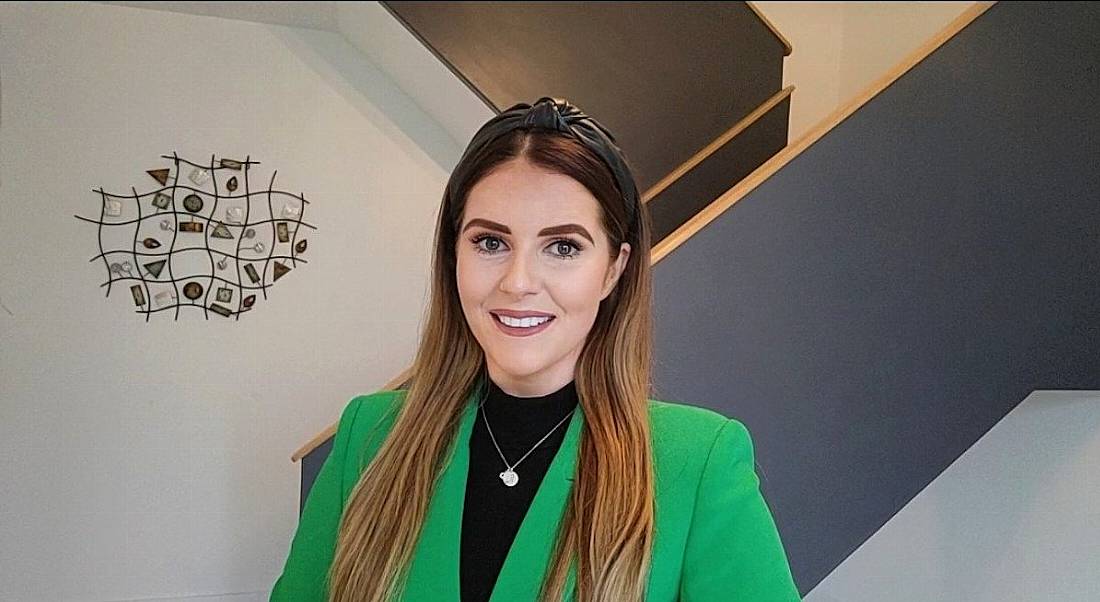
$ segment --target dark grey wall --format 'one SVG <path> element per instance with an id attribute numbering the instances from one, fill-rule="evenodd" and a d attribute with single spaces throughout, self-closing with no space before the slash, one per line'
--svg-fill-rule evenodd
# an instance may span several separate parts
<path id="1" fill-rule="evenodd" d="M 745 422 L 754 438 L 763 490 L 773 510 L 802 593 L 809 590 L 1033 389 L 1100 389 L 1100 116 L 1095 108 L 1099 95 L 1100 7 L 1079 3 L 1000 3 L 656 266 L 657 397 L 711 407 Z"/>
<path id="2" fill-rule="evenodd" d="M 313 450 L 301 459 L 301 474 L 300 487 L 299 510 L 300 514 L 304 509 L 304 506 L 310 490 L 317 477 L 324 462 L 330 454 L 334 440 L 334 438 L 330 436 L 327 440 Z"/>

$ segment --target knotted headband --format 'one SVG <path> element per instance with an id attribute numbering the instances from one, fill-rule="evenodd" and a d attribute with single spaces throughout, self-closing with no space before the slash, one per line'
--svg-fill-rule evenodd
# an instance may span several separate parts
<path id="1" fill-rule="evenodd" d="M 583 113 L 580 109 L 564 100 L 543 96 L 532 105 L 525 103 L 518 103 L 491 119 L 476 132 L 463 154 L 460 164 L 464 163 L 468 156 L 475 156 L 491 141 L 515 129 L 534 128 L 554 130 L 571 135 L 597 154 L 610 169 L 620 190 L 623 194 L 629 228 L 633 228 L 638 210 L 639 195 L 634 179 L 617 144 L 613 135 L 594 119 Z"/>

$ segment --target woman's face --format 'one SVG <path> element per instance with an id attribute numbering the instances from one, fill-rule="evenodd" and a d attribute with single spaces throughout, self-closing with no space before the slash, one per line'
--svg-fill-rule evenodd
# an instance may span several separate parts
<path id="1" fill-rule="evenodd" d="M 612 291 L 629 258 L 630 244 L 622 243 L 616 260 L 610 260 L 610 243 L 602 227 L 598 202 L 584 186 L 567 176 L 550 172 L 519 159 L 501 165 L 470 189 L 457 238 L 457 281 L 462 308 L 469 327 L 485 352 L 489 376 L 504 392 L 524 398 L 552 393 L 573 380 L 577 361 L 602 301 Z M 554 316 L 545 325 L 525 328 L 504 326 L 494 314 L 501 310 Z"/>

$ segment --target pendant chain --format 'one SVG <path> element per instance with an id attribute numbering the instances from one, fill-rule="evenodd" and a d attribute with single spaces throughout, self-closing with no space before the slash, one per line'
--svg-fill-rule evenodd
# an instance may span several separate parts
<path id="1" fill-rule="evenodd" d="M 484 423 L 493 443 L 507 469 L 498 475 L 506 485 L 510 487 L 518 483 L 518 474 L 513 470 L 520 463 L 544 441 L 573 414 L 576 408 L 572 410 L 560 421 L 514 464 L 510 465 L 501 450 L 489 425 L 484 407 L 484 399 L 479 404 Z"/>

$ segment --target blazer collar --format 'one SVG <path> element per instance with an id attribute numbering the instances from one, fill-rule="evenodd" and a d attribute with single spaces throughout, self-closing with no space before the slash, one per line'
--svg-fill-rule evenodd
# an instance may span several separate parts
<path id="1" fill-rule="evenodd" d="M 460 567 L 461 529 L 469 462 L 469 441 L 477 411 L 476 389 L 466 400 L 454 442 L 450 448 L 444 470 L 436 486 L 410 566 L 405 590 L 406 599 L 460 602 Z M 579 403 L 570 420 L 561 445 L 553 458 L 511 545 L 488 602 L 508 602 L 516 600 L 535 600 L 549 565 L 554 543 L 570 492 L 576 465 L 580 434 L 584 423 L 583 411 Z M 576 576 L 575 562 L 571 565 L 566 584 L 566 599 L 572 599 Z"/>

